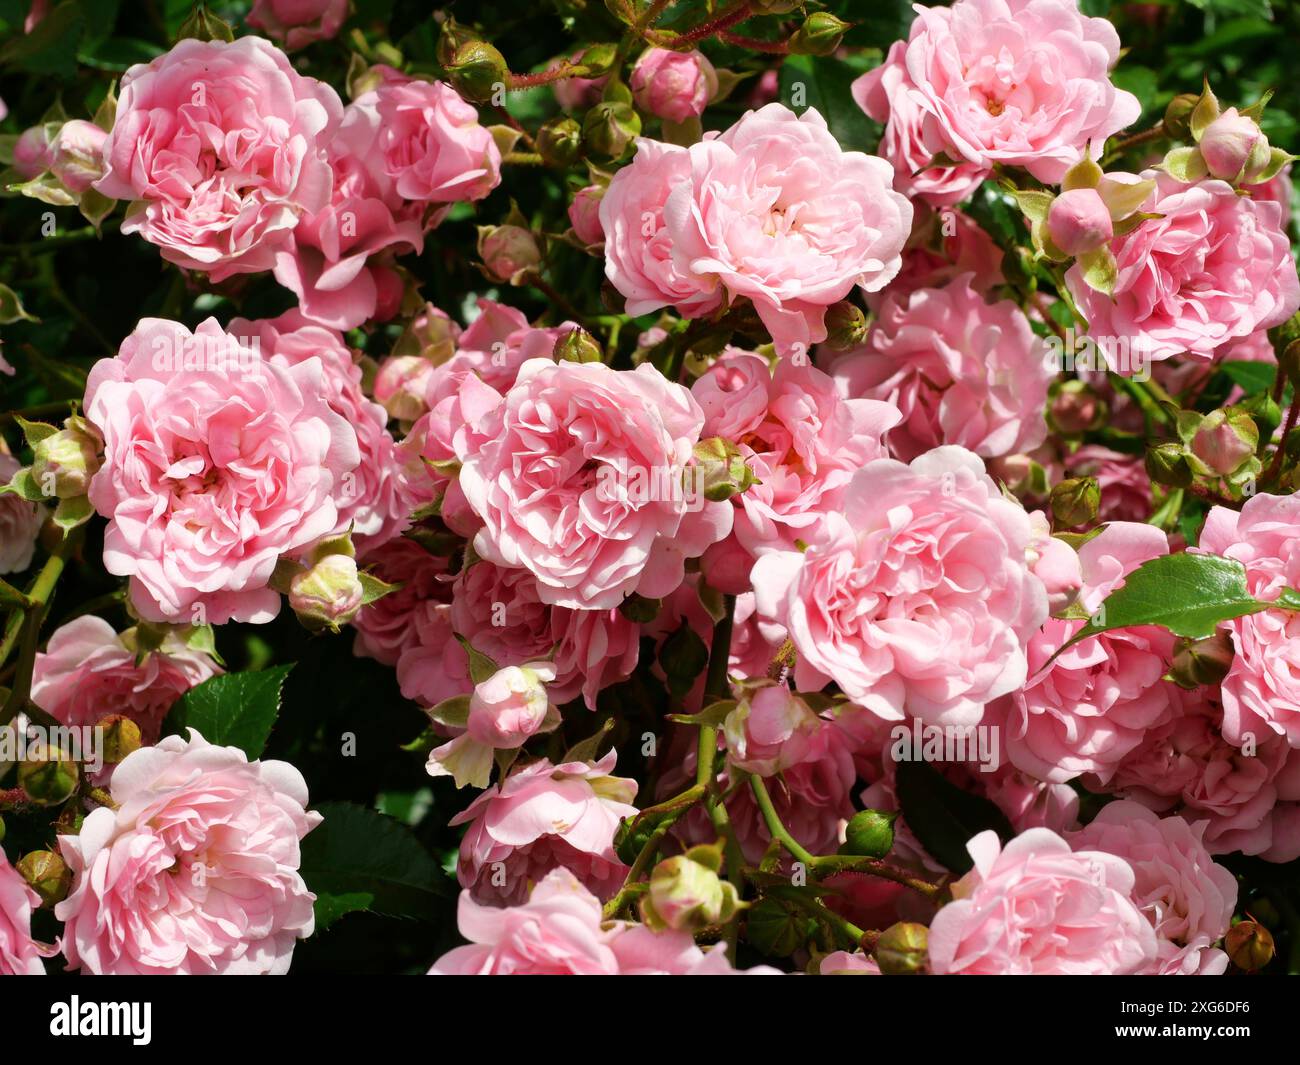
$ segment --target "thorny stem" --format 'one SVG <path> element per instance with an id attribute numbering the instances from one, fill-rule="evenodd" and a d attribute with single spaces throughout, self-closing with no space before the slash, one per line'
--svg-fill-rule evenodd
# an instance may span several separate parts
<path id="1" fill-rule="evenodd" d="M 0 725 L 8 724 L 23 708 L 27 702 L 30 691 L 35 656 L 39 645 L 39 632 L 53 591 L 76 542 L 80 541 L 80 533 L 73 533 L 64 537 L 47 561 L 27 594 L 33 605 L 28 610 L 14 612 L 24 614 L 21 626 L 21 645 L 15 682 L 0 714 Z M 7 633 L 3 652 L 6 657 L 12 645 Z M 5 658 L 0 657 L 0 665 Z"/>

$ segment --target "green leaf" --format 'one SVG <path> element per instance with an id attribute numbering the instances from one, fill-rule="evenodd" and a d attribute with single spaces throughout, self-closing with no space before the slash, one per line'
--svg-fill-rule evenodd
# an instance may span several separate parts
<path id="1" fill-rule="evenodd" d="M 407 826 L 387 815 L 347 802 L 328 802 L 316 808 L 325 820 L 302 841 L 300 873 L 317 898 L 315 908 L 318 931 L 324 930 L 348 912 L 371 911 L 390 916 L 427 919 L 436 915 L 438 903 L 448 892 L 447 875 Z"/>
<path id="2" fill-rule="evenodd" d="M 53 522 L 64 531 L 65 536 L 72 530 L 83 524 L 93 516 L 94 509 L 86 496 L 79 496 L 60 500 L 52 516 Z"/>
<path id="3" fill-rule="evenodd" d="M 1271 363 L 1233 360 L 1220 363 L 1218 369 L 1222 372 L 1235 384 L 1241 387 L 1248 396 L 1271 391 L 1274 384 L 1277 370 L 1276 364 Z"/>
<path id="4" fill-rule="evenodd" d="M 736 709 L 739 704 L 734 700 L 722 700 L 713 703 L 694 715 L 676 714 L 668 715 L 669 720 L 682 724 L 693 725 L 703 727 L 721 727 L 730 713 Z"/>
<path id="5" fill-rule="evenodd" d="M 929 854 L 954 873 L 963 874 L 974 865 L 965 847 L 968 841 L 981 832 L 992 828 L 1004 842 L 1015 836 L 1014 829 L 1000 809 L 989 800 L 962 790 L 948 780 L 933 766 L 922 760 L 898 761 L 895 786 L 902 815 L 913 834 Z"/>
<path id="6" fill-rule="evenodd" d="M 854 66 L 839 58 L 790 55 L 785 58 L 780 70 L 779 99 L 801 115 L 808 108 L 815 108 L 826 121 L 830 132 L 846 150 L 872 151 L 879 136 L 879 126 L 871 121 L 852 98 L 850 87 L 853 81 L 868 69 L 863 65 Z"/>
<path id="7" fill-rule="evenodd" d="M 497 672 L 499 668 L 493 659 L 473 648 L 467 639 L 457 634 L 456 638 L 466 652 L 469 663 L 469 669 L 472 681 L 476 685 L 489 679 Z"/>
<path id="8" fill-rule="evenodd" d="M 85 14 L 80 3 L 69 0 L 56 6 L 35 26 L 30 34 L 21 34 L 9 40 L 0 50 L 0 65 L 13 67 L 31 74 L 42 74 L 70 78 L 76 74 L 77 49 L 85 29 Z"/>
<path id="9" fill-rule="evenodd" d="M 22 320 L 35 322 L 39 320 L 27 312 L 23 306 L 20 297 L 8 286 L 0 283 L 0 324 L 5 325 Z"/>
<path id="10" fill-rule="evenodd" d="M 708 649 L 701 638 L 689 624 L 684 623 L 666 639 L 660 651 L 659 659 L 665 673 L 670 694 L 677 700 L 684 699 L 708 665 Z"/>
<path id="11" fill-rule="evenodd" d="M 252 760 L 261 755 L 279 711 L 281 690 L 286 676 L 292 668 L 291 664 L 262 671 L 224 674 L 213 677 L 187 692 L 173 707 L 168 716 L 165 731 L 171 735 L 193 727 L 211 744 L 240 747 Z"/>
<path id="12" fill-rule="evenodd" d="M 368 605 L 389 594 L 398 590 L 402 587 L 401 583 L 388 583 L 365 571 L 358 573 L 358 578 L 363 590 L 362 606 Z"/>

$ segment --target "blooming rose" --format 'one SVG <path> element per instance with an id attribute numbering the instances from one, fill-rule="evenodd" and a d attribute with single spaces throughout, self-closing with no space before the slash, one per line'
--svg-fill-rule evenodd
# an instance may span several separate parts
<path id="1" fill-rule="evenodd" d="M 1227 968 L 1228 956 L 1212 945 L 1228 931 L 1237 899 L 1237 883 L 1230 871 L 1212 861 L 1202 841 L 1206 822 L 1193 825 L 1179 816 L 1162 818 L 1137 803 L 1122 801 L 1108 804 L 1087 827 L 1066 837 L 1075 850 L 1107 852 L 1128 861 L 1136 877 L 1132 898 L 1156 931 L 1157 955 L 1144 971 L 1151 975 L 1221 975 Z"/>
<path id="2" fill-rule="evenodd" d="M 484 525 L 473 542 L 480 556 L 504 566 L 526 568 L 537 578 L 540 597 L 551 604 L 584 609 L 610 609 L 633 591 L 651 599 L 666 595 L 682 582 L 685 562 L 731 531 L 732 506 L 688 497 L 685 480 L 704 417 L 688 390 L 667 380 L 650 363 L 631 371 L 616 371 L 601 363 L 559 363 L 534 358 L 521 367 L 515 385 L 456 435 L 455 448 L 461 463 L 458 486 Z"/>
<path id="3" fill-rule="evenodd" d="M 905 61 L 907 41 L 895 41 L 882 65 L 856 79 L 851 86 L 852 98 L 871 118 L 885 126 L 878 152 L 894 166 L 894 187 L 905 195 L 919 198 L 936 207 L 953 205 L 967 198 L 989 174 L 989 167 L 977 163 L 963 162 L 948 166 L 930 166 L 936 150 L 926 145 L 926 121 L 928 112 L 913 98 Z"/>
<path id="4" fill-rule="evenodd" d="M 897 274 L 912 219 L 911 203 L 891 188 L 892 168 L 881 159 L 841 149 L 814 108 L 798 116 L 779 103 L 748 113 L 726 132 L 683 149 L 639 146 L 633 164 L 616 174 L 601 204 L 600 219 L 606 235 L 606 276 L 629 300 L 628 313 L 639 314 L 671 304 L 690 317 L 715 309 L 723 294 L 750 297 L 780 351 L 805 351 L 825 338 L 824 310 L 857 288 L 877 291 Z M 647 233 L 646 216 L 654 221 L 654 233 Z"/>
<path id="5" fill-rule="evenodd" d="M 10 863 L 2 850 L 0 853 L 0 975 L 44 975 L 41 958 L 45 951 L 32 940 L 30 929 L 31 915 L 40 904 L 40 898 Z"/>
<path id="6" fill-rule="evenodd" d="M 201 606 L 207 622 L 268 621 L 279 609 L 279 595 L 268 586 L 279 557 L 298 554 L 338 528 L 343 479 L 360 461 L 356 430 L 330 407 L 331 385 L 323 359 L 314 356 L 291 366 L 278 358 L 263 359 L 209 319 L 192 334 L 175 322 L 145 318 L 123 343 L 118 357 L 100 360 L 90 371 L 85 400 L 86 415 L 105 439 L 105 462 L 90 484 L 89 500 L 108 521 L 103 559 L 110 574 L 130 577 L 131 602 L 145 620 L 196 620 L 192 613 Z"/>
<path id="7" fill-rule="evenodd" d="M 1153 625 L 1113 629 L 1081 641 L 1051 659 L 1084 625 L 1084 621 L 1052 619 L 1028 643 L 1029 679 L 1021 689 L 1000 702 L 995 710 L 1005 716 L 1004 736 L 1009 757 L 1018 768 L 1049 781 L 1064 782 L 1089 771 L 1105 782 L 1119 762 L 1142 741 L 1145 732 L 1172 715 L 1176 697 L 1172 683 L 1162 680 L 1173 655 L 1173 635 Z M 1077 603 L 1090 614 L 1142 563 L 1169 553 L 1167 537 L 1158 527 L 1144 524 L 1114 521 L 1077 549 L 1084 582 Z"/>
<path id="8" fill-rule="evenodd" d="M 26 570 L 31 563 L 38 534 L 45 515 L 45 508 L 24 499 L 15 493 L 0 494 L 0 574 L 17 573 Z M 0 449 L 0 484 L 7 484 L 20 467 L 16 459 Z"/>
<path id="9" fill-rule="evenodd" d="M 295 51 L 316 41 L 334 38 L 348 15 L 348 0 L 255 0 L 246 20 L 248 25 L 260 30 L 269 37 L 283 42 L 287 50 Z"/>
<path id="10" fill-rule="evenodd" d="M 1156 932 L 1133 900 L 1136 876 L 1132 867 L 1122 858 L 1097 850 L 1072 851 L 1069 843 L 1047 828 L 1035 828 L 1022 833 L 1003 847 L 992 829 L 978 834 L 966 845 L 975 867 L 952 886 L 954 901 L 941 908 L 931 923 L 928 940 L 930 969 L 937 974 L 992 975 L 1124 975 L 1143 971 L 1157 958 Z"/>
<path id="11" fill-rule="evenodd" d="M 718 78 L 711 62 L 700 51 L 679 52 L 651 46 L 639 57 L 630 78 L 630 87 L 637 105 L 642 110 L 669 121 L 679 123 L 702 114 L 709 101 L 718 92 Z"/>
<path id="12" fill-rule="evenodd" d="M 411 539 L 398 537 L 362 555 L 362 561 L 366 569 L 385 582 L 398 585 L 396 589 L 362 608 L 351 623 L 357 632 L 353 652 L 358 656 L 372 658 L 386 665 L 396 665 L 403 651 L 416 645 L 416 633 L 411 618 L 421 603 L 449 596 L 452 577 L 449 572 L 449 560 L 435 556 Z"/>
<path id="13" fill-rule="evenodd" d="M 832 678 L 851 699 L 884 718 L 898 720 L 908 714 L 944 724 L 976 723 L 985 703 L 1022 685 L 1026 675 L 1025 643 L 1047 617 L 1046 592 L 1026 562 L 1033 529 L 1023 509 L 1004 497 L 975 454 L 949 445 L 921 455 L 908 465 L 884 458 L 868 464 L 855 475 L 846 490 L 842 514 L 830 513 L 806 551 L 773 552 L 760 557 L 752 573 L 759 611 L 786 626 L 798 653 L 795 677 L 799 690 L 816 690 Z"/>
<path id="14" fill-rule="evenodd" d="M 453 826 L 468 823 L 457 867 L 458 880 L 476 901 L 508 906 L 523 902 L 533 884 L 559 865 L 567 868 L 589 889 L 605 900 L 615 894 L 628 870 L 613 849 L 613 839 L 620 820 L 638 813 L 632 803 L 638 787 L 634 780 L 609 776 L 617 758 L 613 749 L 596 763 L 570 762 L 555 765 L 545 758 L 514 770 L 505 780 L 487 789 L 471 805 L 448 822 Z"/>
<path id="15" fill-rule="evenodd" d="M 1226 623 L 1236 653 L 1222 685 L 1223 733 L 1230 743 L 1240 745 L 1249 734 L 1257 741 L 1268 731 L 1284 737 L 1292 747 L 1300 747 L 1300 619 L 1293 610 L 1281 609 L 1249 614 Z M 1300 583 L 1300 497 L 1259 494 L 1247 499 L 1240 512 L 1216 506 L 1208 513 L 1198 545 L 1201 551 L 1237 560 L 1245 567 L 1247 588 L 1258 600 L 1271 601 Z"/>
<path id="16" fill-rule="evenodd" d="M 213 746 L 191 728 L 188 740 L 173 735 L 131 754 L 116 767 L 110 790 L 118 808 L 99 807 L 86 816 L 79 834 L 58 836 L 61 853 L 73 874 L 73 890 L 54 912 L 65 924 L 63 945 L 70 967 L 96 974 L 283 974 L 288 970 L 296 941 L 314 932 L 313 899 L 299 873 L 301 838 L 321 821 L 321 815 L 305 810 L 309 794 L 300 772 L 280 761 L 249 761 L 239 748 Z"/>
<path id="17" fill-rule="evenodd" d="M 1282 323 L 1300 308 L 1300 282 L 1285 230 L 1286 214 L 1278 203 L 1239 195 L 1231 185 L 1214 179 L 1187 185 L 1160 171 L 1146 171 L 1143 178 L 1154 178 L 1158 185 L 1141 210 L 1156 215 L 1110 243 L 1119 267 L 1112 297 L 1097 292 L 1084 282 L 1082 268 L 1076 263 L 1065 278 L 1094 335 L 1125 338 L 1155 361 L 1184 353 L 1208 360 L 1221 345 Z"/>
<path id="18" fill-rule="evenodd" d="M 137 722 L 146 745 L 157 741 L 163 719 L 176 700 L 192 687 L 223 671 L 208 654 L 189 649 L 175 632 L 168 632 L 159 647 L 148 652 L 137 665 L 136 629 L 118 635 L 104 619 L 91 615 L 84 615 L 55 630 L 43 652 L 36 655 L 31 692 L 32 702 L 67 726 L 93 726 L 105 717 L 123 715 Z"/>
<path id="19" fill-rule="evenodd" d="M 525 902 L 504 909 L 477 903 L 469 890 L 461 893 L 458 909 L 458 927 L 471 945 L 455 948 L 438 959 L 430 970 L 431 975 L 699 975 L 735 973 L 721 946 L 703 952 L 688 932 L 668 930 L 656 933 L 645 927 L 621 921 L 603 925 L 601 902 L 569 870 L 559 866 L 540 880 Z M 747 972 L 773 974 L 777 971 L 761 965 Z"/>
<path id="20" fill-rule="evenodd" d="M 988 458 L 1034 449 L 1047 436 L 1043 413 L 1052 372 L 1047 364 L 1045 343 L 1033 333 L 1027 318 L 1011 300 L 988 304 L 972 287 L 972 275 L 963 275 L 941 289 L 919 289 L 902 298 L 886 297 L 863 347 L 832 362 L 830 371 L 844 395 L 894 402 L 902 413 L 902 424 L 889 433 L 889 450 L 904 462 L 939 444 L 958 444 Z"/>
<path id="21" fill-rule="evenodd" d="M 996 165 L 1022 166 L 1043 183 L 1058 184 L 1065 171 L 1086 152 L 1099 159 L 1105 140 L 1140 117 L 1141 106 L 1134 94 L 1114 88 L 1108 74 L 1119 55 L 1120 43 L 1114 28 L 1106 19 L 1082 16 L 1075 0 L 960 0 L 950 7 L 918 7 L 907 42 L 898 59 L 905 69 L 906 100 L 921 112 L 922 143 L 931 151 L 986 168 Z"/>
<path id="22" fill-rule="evenodd" d="M 164 259 L 183 267 L 208 273 L 214 282 L 235 274 L 271 269 L 277 248 L 286 241 L 300 216 L 320 210 L 330 201 L 331 177 L 325 150 L 342 120 L 342 103 L 328 84 L 298 74 L 284 54 L 260 37 L 243 37 L 232 43 L 186 38 L 150 63 L 133 65 L 122 78 L 114 126 L 104 146 L 105 174 L 94 186 L 108 197 L 133 201 L 121 231 L 138 233 L 161 248 Z"/>

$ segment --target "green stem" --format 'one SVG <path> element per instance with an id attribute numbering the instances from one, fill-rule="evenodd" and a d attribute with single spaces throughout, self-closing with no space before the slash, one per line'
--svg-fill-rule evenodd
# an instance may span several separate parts
<path id="1" fill-rule="evenodd" d="M 751 775 L 749 779 L 750 787 L 762 816 L 771 836 L 776 839 L 798 860 L 811 870 L 816 860 L 814 856 L 799 844 L 790 834 L 779 817 L 764 783 L 760 777 Z"/>
<path id="2" fill-rule="evenodd" d="M 906 886 L 932 900 L 938 898 L 942 891 L 941 887 L 875 859 L 850 856 L 833 855 L 813 857 L 809 863 L 811 870 L 821 875 L 832 875 L 842 872 L 855 872 L 876 876 Z"/>
<path id="3" fill-rule="evenodd" d="M 33 604 L 23 620 L 20 652 L 14 685 L 0 713 L 0 725 L 8 724 L 25 706 L 29 697 L 35 656 L 39 645 L 40 628 L 48 608 L 49 601 L 68 557 L 72 554 L 74 542 L 80 542 L 80 533 L 73 533 L 63 538 L 38 575 L 28 595 Z"/>

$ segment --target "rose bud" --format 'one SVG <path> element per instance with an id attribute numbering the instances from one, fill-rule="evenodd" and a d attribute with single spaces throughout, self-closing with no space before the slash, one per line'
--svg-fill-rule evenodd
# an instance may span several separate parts
<path id="1" fill-rule="evenodd" d="M 548 166 L 563 167 L 570 165 L 580 157 L 582 149 L 582 134 L 580 125 L 573 118 L 562 116 L 553 119 L 542 125 L 536 137 L 537 151 Z"/>
<path id="2" fill-rule="evenodd" d="M 664 120 L 679 123 L 700 115 L 718 90 L 718 79 L 712 63 L 698 51 L 678 52 L 651 46 L 638 59 L 630 79 L 630 87 L 638 107 Z"/>
<path id="3" fill-rule="evenodd" d="M 581 363 L 602 361 L 604 353 L 598 341 L 588 332 L 581 328 L 574 328 L 561 336 L 556 342 L 553 352 L 554 358 L 558 361 L 569 361 Z"/>
<path id="4" fill-rule="evenodd" d="M 720 437 L 712 437 L 697 444 L 694 449 L 696 463 L 692 470 L 692 487 L 702 492 L 704 498 L 711 502 L 720 502 L 744 492 L 755 483 L 756 478 L 735 444 Z"/>
<path id="5" fill-rule="evenodd" d="M 809 15 L 789 42 L 789 50 L 791 54 L 802 55 L 827 56 L 837 49 L 850 25 L 828 12 L 816 12 Z"/>
<path id="6" fill-rule="evenodd" d="M 1186 139 L 1190 132 L 1190 117 L 1200 99 L 1200 94 L 1183 93 L 1175 96 L 1168 105 L 1164 117 L 1164 124 L 1166 132 L 1170 137 L 1176 140 Z"/>
<path id="7" fill-rule="evenodd" d="M 1031 540 L 1025 554 L 1031 571 L 1043 584 L 1048 596 L 1049 611 L 1057 616 L 1074 602 L 1083 584 L 1081 564 L 1074 548 L 1064 541 L 1051 535 L 1050 527 L 1046 517 L 1041 511 L 1035 510 L 1029 513 L 1032 532 Z"/>
<path id="8" fill-rule="evenodd" d="M 513 283 L 523 275 L 540 264 L 542 257 L 540 249 L 532 232 L 520 226 L 512 225 L 479 227 L 478 252 L 489 275 L 499 281 Z"/>
<path id="9" fill-rule="evenodd" d="M 375 400 L 384 406 L 391 417 L 404 422 L 415 422 L 427 409 L 425 401 L 426 387 L 433 373 L 435 363 L 419 355 L 405 355 L 386 358 L 381 364 L 374 382 L 373 391 Z"/>
<path id="10" fill-rule="evenodd" d="M 79 785 L 80 773 L 76 762 L 63 756 L 59 751 L 51 749 L 47 758 L 35 758 L 23 761 L 18 767 L 17 783 L 33 804 L 46 806 L 58 805 L 73 795 Z"/>
<path id="11" fill-rule="evenodd" d="M 13 165 L 15 169 L 24 180 L 29 180 L 50 169 L 53 159 L 49 128 L 46 124 L 40 124 L 29 128 L 20 135 L 13 150 Z"/>
<path id="12" fill-rule="evenodd" d="M 1203 132 L 1199 144 L 1200 153 L 1211 175 L 1232 182 L 1249 171 L 1262 169 L 1270 159 L 1270 145 L 1255 120 L 1240 114 L 1236 108 L 1229 108 L 1208 125 Z"/>
<path id="13" fill-rule="evenodd" d="M 641 902 L 641 914 L 646 925 L 655 930 L 671 929 L 685 931 L 692 931 L 727 922 L 738 909 L 739 899 L 735 886 L 721 879 L 718 874 L 721 863 L 721 847 L 715 846 L 695 846 L 683 854 L 661 861 L 651 873 L 648 895 Z"/>
<path id="14" fill-rule="evenodd" d="M 65 427 L 37 442 L 33 448 L 34 456 L 31 472 L 32 477 L 43 492 L 61 499 L 75 498 L 86 494 L 91 480 L 100 467 L 99 453 L 101 442 L 96 433 L 81 418 L 69 418 L 65 423 Z"/>
<path id="15" fill-rule="evenodd" d="M 1097 480 L 1093 476 L 1065 479 L 1052 488 L 1049 499 L 1054 518 L 1061 527 L 1069 528 L 1089 524 L 1096 519 L 1100 503 L 1100 489 Z"/>
<path id="16" fill-rule="evenodd" d="M 603 101 L 588 111 L 583 121 L 583 139 L 590 149 L 598 155 L 612 160 L 620 158 L 641 131 L 641 120 L 636 111 L 626 103 L 615 101 Z"/>
<path id="17" fill-rule="evenodd" d="M 430 303 L 426 303 L 424 308 L 415 315 L 392 349 L 392 354 L 396 356 L 417 355 L 435 364 L 443 363 L 453 356 L 461 329 L 445 312 Z"/>
<path id="18" fill-rule="evenodd" d="M 1167 487 L 1178 488 L 1187 488 L 1193 481 L 1193 471 L 1187 457 L 1180 444 L 1169 442 L 1147 448 L 1144 464 L 1147 474 L 1153 482 Z"/>
<path id="19" fill-rule="evenodd" d="M 1259 440 L 1258 428 L 1246 412 L 1236 407 L 1215 409 L 1203 418 L 1191 442 L 1191 452 L 1211 470 L 1223 476 L 1230 475 L 1255 453 Z"/>
<path id="20" fill-rule="evenodd" d="M 290 606 L 305 626 L 310 629 L 328 628 L 335 631 L 352 620 L 360 609 L 364 595 L 355 559 L 348 554 L 327 554 L 308 568 L 294 575 L 290 582 L 289 597 Z"/>
<path id="21" fill-rule="evenodd" d="M 842 854 L 874 858 L 884 858 L 894 846 L 894 825 L 899 813 L 867 809 L 856 814 L 847 823 L 845 843 L 839 848 Z"/>
<path id="22" fill-rule="evenodd" d="M 866 336 L 868 327 L 865 313 L 852 302 L 845 300 L 832 305 L 826 310 L 825 323 L 827 334 L 826 344 L 833 350 L 843 350 L 860 345 Z"/>
<path id="23" fill-rule="evenodd" d="M 1052 242 L 1067 256 L 1078 256 L 1097 249 L 1107 244 L 1114 234 L 1113 222 L 1109 211 L 1095 188 L 1077 188 L 1062 193 L 1053 200 L 1047 215 L 1047 231 Z"/>
<path id="24" fill-rule="evenodd" d="M 1071 379 L 1059 383 L 1053 390 L 1047 413 L 1049 423 L 1053 429 L 1065 435 L 1076 436 L 1098 426 L 1105 413 L 1105 403 L 1086 382 L 1076 379 Z"/>
<path id="25" fill-rule="evenodd" d="M 41 899 L 41 907 L 48 909 L 66 898 L 72 882 L 71 870 L 57 853 L 47 850 L 37 850 L 24 855 L 14 867 Z"/>
<path id="26" fill-rule="evenodd" d="M 488 102 L 499 86 L 505 86 L 509 68 L 500 51 L 487 42 L 475 39 L 467 41 L 455 48 L 454 54 L 445 68 L 453 86 L 463 95 L 475 102 Z"/>
<path id="27" fill-rule="evenodd" d="M 577 192 L 568 208 L 568 214 L 574 233 L 578 239 L 588 245 L 598 244 L 604 242 L 604 233 L 599 218 L 599 205 L 605 193 L 605 186 L 592 185 L 585 187 Z"/>
<path id="28" fill-rule="evenodd" d="M 142 746 L 142 739 L 140 727 L 133 719 L 122 715 L 113 715 L 99 720 L 97 727 L 102 730 L 102 752 L 103 762 L 107 765 L 116 765 Z"/>
<path id="29" fill-rule="evenodd" d="M 1247 972 L 1254 972 L 1266 966 L 1274 957 L 1275 949 L 1273 938 L 1268 930 L 1264 926 L 1253 920 L 1243 920 L 1232 927 L 1227 933 L 1224 940 L 1225 950 L 1235 966 Z"/>
<path id="30" fill-rule="evenodd" d="M 898 922 L 885 929 L 877 940 L 874 953 L 882 973 L 888 975 L 909 975 L 922 973 L 927 962 L 928 942 L 928 929 L 924 925 L 908 922 Z"/>
<path id="31" fill-rule="evenodd" d="M 494 749 L 513 749 L 521 746 L 536 733 L 546 730 L 548 715 L 555 720 L 545 684 L 556 677 L 555 668 L 548 663 L 534 663 L 521 667 L 505 667 L 475 686 L 471 696 L 466 727 L 469 735 L 477 742 Z"/>
<path id="32" fill-rule="evenodd" d="M 103 146 L 109 134 L 94 123 L 84 120 L 70 120 L 61 127 L 52 144 L 50 169 L 63 185 L 72 193 L 79 196 L 104 174 Z"/>
<path id="33" fill-rule="evenodd" d="M 762 682 L 746 691 L 735 709 L 727 715 L 723 727 L 730 762 L 739 768 L 759 776 L 770 777 L 803 760 L 822 723 L 804 700 L 782 683 Z"/>
<path id="34" fill-rule="evenodd" d="M 1170 670 L 1170 677 L 1183 688 L 1191 689 L 1208 684 L 1219 684 L 1228 673 L 1234 657 L 1234 648 L 1230 637 L 1225 633 L 1216 633 L 1211 636 L 1195 640 L 1181 639 L 1175 651 Z"/>

